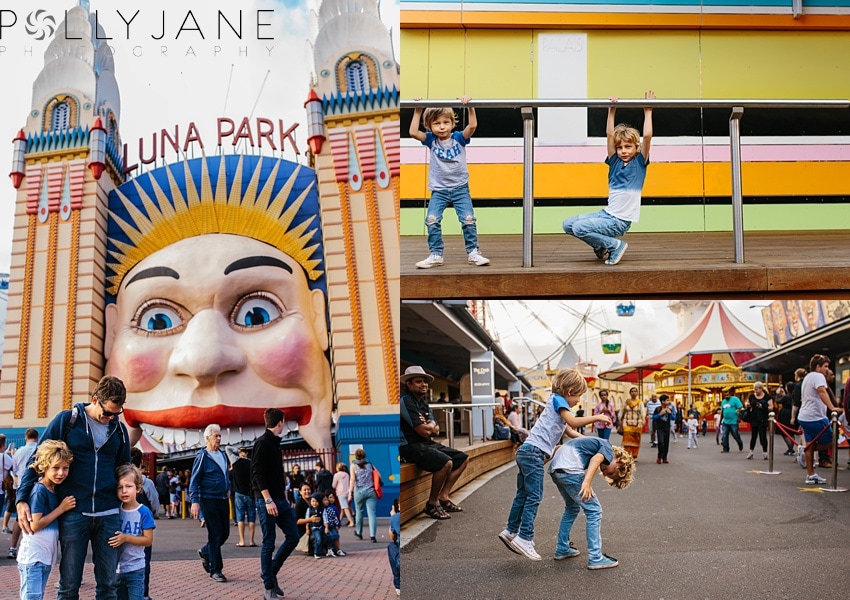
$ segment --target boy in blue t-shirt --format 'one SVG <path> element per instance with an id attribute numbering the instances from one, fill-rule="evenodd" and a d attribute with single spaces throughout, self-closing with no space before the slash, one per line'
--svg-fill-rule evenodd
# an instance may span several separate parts
<path id="1" fill-rule="evenodd" d="M 602 542 L 600 530 L 602 512 L 601 505 L 590 487 L 597 468 L 611 486 L 624 490 L 632 481 L 634 469 L 634 458 L 622 447 L 612 447 L 609 441 L 595 437 L 580 437 L 569 441 L 557 449 L 549 466 L 548 471 L 564 500 L 565 506 L 559 529 L 555 560 L 562 560 L 580 555 L 580 551 L 570 544 L 571 528 L 580 510 L 584 510 L 586 518 L 586 535 L 589 558 L 588 569 L 594 570 L 615 567 L 619 564 L 617 560 L 602 553 Z"/>
<path id="2" fill-rule="evenodd" d="M 144 548 L 153 544 L 155 524 L 151 510 L 137 501 L 137 495 L 142 489 L 142 478 L 140 470 L 132 464 L 124 464 L 117 469 L 117 477 L 118 481 L 117 494 L 122 503 L 120 510 L 121 530 L 107 541 L 112 548 L 120 548 L 118 570 L 118 600 L 143 600 L 144 596 L 145 555 Z"/>
<path id="3" fill-rule="evenodd" d="M 73 456 L 64 441 L 55 440 L 44 440 L 34 453 L 32 467 L 41 479 L 33 485 L 31 492 L 26 500 L 30 506 L 30 523 L 32 534 L 23 533 L 17 555 L 18 568 L 20 575 L 20 600 L 28 600 L 32 598 L 43 598 L 52 565 L 58 563 L 59 555 L 59 536 L 58 517 L 76 506 L 75 496 L 67 496 L 60 502 L 56 494 L 56 487 L 66 479 Z"/>
<path id="4" fill-rule="evenodd" d="M 489 260 L 480 254 L 478 247 L 477 228 L 468 183 L 469 177 L 465 148 L 478 125 L 474 107 L 467 107 L 468 121 L 462 132 L 452 132 L 458 119 L 451 108 L 415 109 L 409 129 L 409 135 L 430 149 L 429 175 L 429 188 L 431 192 L 426 219 L 428 233 L 429 257 L 415 264 L 417 268 L 429 268 L 443 265 L 443 244 L 441 224 L 442 215 L 447 207 L 453 206 L 461 225 L 469 264 L 480 266 L 489 265 Z M 460 101 L 465 106 L 471 99 L 465 95 Z M 419 131 L 420 119 L 424 122 L 426 132 Z"/>
<path id="5" fill-rule="evenodd" d="M 632 223 L 639 220 L 642 190 L 649 161 L 649 154 L 652 135 L 652 106 L 644 107 L 644 128 L 642 145 L 638 130 L 624 124 L 615 125 L 616 105 L 609 108 L 606 128 L 608 173 L 609 195 L 607 207 L 595 213 L 589 213 L 568 218 L 562 223 L 565 233 L 576 237 L 592 247 L 597 257 L 608 265 L 614 265 L 619 262 L 628 246 L 626 242 L 616 239 L 628 231 Z M 650 90 L 645 93 L 645 99 L 655 99 L 655 94 Z M 616 103 L 619 99 L 613 96 L 609 101 Z"/>

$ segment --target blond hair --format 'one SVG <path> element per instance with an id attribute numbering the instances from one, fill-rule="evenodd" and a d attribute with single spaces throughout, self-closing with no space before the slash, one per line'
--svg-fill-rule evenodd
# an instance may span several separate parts
<path id="1" fill-rule="evenodd" d="M 554 377 L 552 381 L 552 392 L 560 395 L 564 397 L 584 394 L 587 389 L 587 384 L 583 376 L 576 369 L 561 369 Z"/>
<path id="2" fill-rule="evenodd" d="M 624 489 L 632 483 L 634 474 L 635 464 L 634 457 L 622 447 L 618 446 L 612 446 L 612 448 L 617 465 L 617 478 L 605 477 L 607 483 L 613 487 L 620 489 Z"/>
<path id="3" fill-rule="evenodd" d="M 53 465 L 59 462 L 66 462 L 70 464 L 73 460 L 73 455 L 64 441 L 56 440 L 44 440 L 38 447 L 35 452 L 31 466 L 37 474 L 42 475 Z"/>
<path id="4" fill-rule="evenodd" d="M 629 142 L 636 146 L 637 150 L 640 151 L 641 142 L 640 139 L 640 134 L 638 130 L 626 124 L 620 124 L 615 127 L 612 135 L 615 147 L 616 146 L 623 142 Z"/>
<path id="5" fill-rule="evenodd" d="M 428 108 L 423 111 L 423 122 L 426 128 L 430 131 L 432 123 L 439 117 L 446 116 L 452 120 L 452 124 L 456 125 L 458 120 L 457 116 L 452 108 L 446 107 L 441 108 Z"/>

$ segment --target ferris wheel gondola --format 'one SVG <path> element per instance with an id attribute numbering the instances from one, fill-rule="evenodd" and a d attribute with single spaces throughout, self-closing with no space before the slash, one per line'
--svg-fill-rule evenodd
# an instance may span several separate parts
<path id="1" fill-rule="evenodd" d="M 630 317 L 634 316 L 635 312 L 635 301 L 622 301 L 617 304 L 616 308 L 617 316 L 624 317 Z"/>

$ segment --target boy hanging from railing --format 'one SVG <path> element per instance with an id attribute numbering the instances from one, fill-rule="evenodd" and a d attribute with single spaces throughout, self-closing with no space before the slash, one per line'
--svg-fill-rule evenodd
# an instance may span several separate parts
<path id="1" fill-rule="evenodd" d="M 607 139 L 607 154 L 609 194 L 607 207 L 595 213 L 583 214 L 568 218 L 563 223 L 563 230 L 569 235 L 575 236 L 592 247 L 597 257 L 608 265 L 615 265 L 620 261 L 628 245 L 625 241 L 616 239 L 624 235 L 633 223 L 639 220 L 642 189 L 649 160 L 649 153 L 652 135 L 652 106 L 644 107 L 643 144 L 637 130 L 625 124 L 615 125 L 616 106 L 611 106 L 608 111 L 606 131 Z M 654 91 L 650 90 L 645 93 L 645 99 L 655 99 Z M 616 103 L 619 98 L 611 97 L 611 102 Z"/>

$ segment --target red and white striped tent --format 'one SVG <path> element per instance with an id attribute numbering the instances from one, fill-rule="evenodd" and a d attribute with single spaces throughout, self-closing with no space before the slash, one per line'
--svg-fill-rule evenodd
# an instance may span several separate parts
<path id="1" fill-rule="evenodd" d="M 692 369 L 699 366 L 709 366 L 717 364 L 731 364 L 737 366 L 768 350 L 768 341 L 764 336 L 751 329 L 727 309 L 721 301 L 714 301 L 696 323 L 680 337 L 654 356 L 624 364 L 599 374 L 600 378 L 608 380 L 632 382 L 650 378 L 654 372 L 685 367 Z"/>

